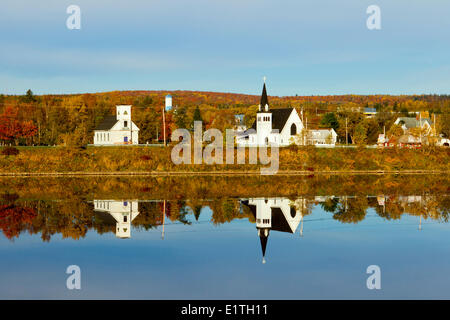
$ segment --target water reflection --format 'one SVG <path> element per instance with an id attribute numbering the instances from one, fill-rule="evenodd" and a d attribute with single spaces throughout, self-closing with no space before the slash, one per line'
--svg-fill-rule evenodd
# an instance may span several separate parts
<path id="1" fill-rule="evenodd" d="M 96 215 L 103 221 L 107 224 L 115 224 L 115 232 L 117 237 L 123 239 L 131 237 L 131 226 L 132 222 L 139 214 L 138 205 L 138 201 L 128 201 L 106 200 L 94 200 L 94 210 Z"/>
<path id="2" fill-rule="evenodd" d="M 252 198 L 247 200 L 242 199 L 241 203 L 249 208 L 256 222 L 257 233 L 260 239 L 262 254 L 262 262 L 265 263 L 265 256 L 268 239 L 271 230 L 280 232 L 295 233 L 299 224 L 303 219 L 303 214 L 306 209 L 306 203 L 305 199 L 298 199 L 292 203 L 288 198 Z"/>
<path id="3" fill-rule="evenodd" d="M 268 239 L 271 232 L 279 232 L 303 235 L 304 218 L 314 210 L 319 210 L 328 215 L 330 219 L 346 224 L 358 224 L 365 219 L 368 211 L 372 210 L 385 221 L 398 220 L 405 214 L 418 217 L 418 230 L 422 229 L 422 219 L 429 219 L 441 222 L 448 222 L 450 203 L 448 195 L 432 195 L 428 194 L 418 195 L 334 196 L 318 196 L 289 198 L 285 197 L 251 198 L 142 200 L 129 200 L 97 199 L 86 201 L 76 199 L 60 200 L 25 200 L 16 195 L 3 195 L 0 207 L 0 229 L 5 237 L 9 239 L 19 238 L 21 234 L 41 234 L 42 241 L 49 241 L 54 234 L 61 234 L 63 238 L 79 239 L 85 237 L 88 230 L 95 230 L 99 235 L 112 232 L 120 239 L 129 239 L 132 235 L 132 230 L 144 230 L 159 229 L 164 240 L 165 225 L 177 223 L 189 228 L 198 223 L 203 208 L 212 213 L 208 223 L 215 225 L 221 225 L 245 218 L 249 223 L 254 223 L 261 243 L 262 253 L 264 258 Z"/>

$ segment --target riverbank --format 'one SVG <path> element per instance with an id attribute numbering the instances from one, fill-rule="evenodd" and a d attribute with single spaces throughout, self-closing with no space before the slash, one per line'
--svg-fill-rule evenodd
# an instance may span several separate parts
<path id="1" fill-rule="evenodd" d="M 198 175 L 188 176 L 102 176 L 95 177 L 85 176 L 44 176 L 0 177 L 0 200 L 18 197 L 24 200 L 43 199 L 69 199 L 79 201 L 97 199 L 170 199 L 174 200 L 182 198 L 191 199 L 208 199 L 226 197 L 288 197 L 293 199 L 299 196 L 311 197 L 329 195 L 417 195 L 433 193 L 442 196 L 450 194 L 450 175 L 349 175 L 324 175 L 292 176 L 262 176 L 258 175 L 250 176 L 202 176 Z"/>
<path id="2" fill-rule="evenodd" d="M 86 149 L 56 147 L 52 148 L 19 148 L 19 155 L 0 155 L 0 176 L 37 175 L 166 175 L 260 175 L 260 169 L 271 165 L 255 164 L 249 164 L 247 153 L 245 164 L 183 164 L 177 165 L 172 162 L 171 157 L 172 147 L 163 148 L 141 147 L 90 147 Z M 288 147 L 279 150 L 279 167 L 276 175 L 346 174 L 441 174 L 450 172 L 450 150 L 446 148 L 434 148 L 418 150 L 404 149 L 369 149 L 365 148 L 345 149 L 340 148 L 332 149 L 322 149 L 311 147 Z"/>
<path id="3" fill-rule="evenodd" d="M 178 171 L 164 172 L 155 171 L 147 172 L 86 172 L 80 171 L 78 172 L 15 172 L 11 173 L 5 172 L 0 172 L 0 177 L 24 177 L 28 176 L 32 177 L 47 176 L 60 177 L 85 176 L 116 176 L 120 177 L 137 176 L 141 177 L 146 176 L 164 176 L 168 177 L 173 176 L 245 176 L 257 176 L 262 175 L 260 171 L 234 171 L 229 172 L 225 171 L 197 172 Z M 377 171 L 278 171 L 275 175 L 282 176 L 299 176 L 322 175 L 433 175 L 450 174 L 450 172 L 443 170 L 381 170 Z"/>

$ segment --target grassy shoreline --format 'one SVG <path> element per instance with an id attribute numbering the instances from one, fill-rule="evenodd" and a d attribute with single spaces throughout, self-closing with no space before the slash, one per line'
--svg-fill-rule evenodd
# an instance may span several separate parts
<path id="1" fill-rule="evenodd" d="M 248 155 L 244 164 L 185 164 L 175 165 L 171 159 L 172 147 L 162 148 L 140 147 L 89 147 L 85 149 L 58 147 L 51 148 L 20 148 L 19 155 L 0 155 L 0 176 L 19 175 L 195 175 L 260 175 L 260 169 L 271 165 L 255 164 L 249 164 Z M 279 150 L 279 166 L 277 175 L 345 174 L 441 174 L 450 173 L 450 150 L 446 148 L 427 148 L 419 150 L 405 149 L 374 149 L 360 148 L 344 149 L 340 148 L 332 149 L 322 149 L 311 147 L 288 147 Z"/>
<path id="2" fill-rule="evenodd" d="M 156 171 L 146 172 L 86 172 L 81 171 L 77 172 L 0 172 L 0 177 L 39 176 L 119 176 L 250 176 L 261 175 L 261 171 L 246 171 L 224 172 L 220 171 L 216 172 L 210 172 L 206 171 L 200 172 L 179 172 L 175 171 L 167 172 L 160 172 Z M 403 170 L 391 171 L 382 170 L 378 171 L 312 171 L 278 171 L 275 175 L 282 176 L 299 176 L 322 175 L 424 175 L 433 174 L 437 175 L 444 174 L 450 174 L 450 172 L 446 170 Z"/>

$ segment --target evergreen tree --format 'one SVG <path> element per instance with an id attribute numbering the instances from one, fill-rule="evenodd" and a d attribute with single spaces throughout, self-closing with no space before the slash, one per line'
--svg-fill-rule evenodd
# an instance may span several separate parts
<path id="1" fill-rule="evenodd" d="M 186 121 L 186 109 L 184 108 L 178 108 L 175 114 L 175 123 L 177 128 L 186 128 L 187 124 Z"/>
<path id="2" fill-rule="evenodd" d="M 192 129 L 194 129 L 194 122 L 197 121 L 201 121 L 202 123 L 202 127 L 204 130 L 204 125 L 202 117 L 200 111 L 199 107 L 197 106 L 195 110 L 194 109 L 193 120 L 191 126 Z"/>
<path id="3" fill-rule="evenodd" d="M 24 99 L 28 102 L 32 102 L 34 101 L 34 97 L 33 93 L 31 89 L 29 89 L 26 93 L 26 99 Z"/>
<path id="4" fill-rule="evenodd" d="M 339 127 L 339 123 L 337 119 L 335 114 L 332 112 L 324 115 L 321 121 L 321 125 L 325 127 L 333 128 L 336 131 Z"/>

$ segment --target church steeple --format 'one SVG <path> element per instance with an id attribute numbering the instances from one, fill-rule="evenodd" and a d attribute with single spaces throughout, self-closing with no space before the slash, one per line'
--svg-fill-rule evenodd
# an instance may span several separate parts
<path id="1" fill-rule="evenodd" d="M 262 94 L 261 96 L 261 100 L 260 103 L 263 108 L 267 105 L 269 104 L 267 94 L 266 88 L 266 84 L 264 82 Z"/>
<path id="2" fill-rule="evenodd" d="M 264 265 L 266 261 L 265 259 L 265 255 L 268 237 L 269 235 L 269 229 L 267 228 L 258 228 L 258 233 L 260 240 L 262 252 L 262 262 Z"/>
<path id="3" fill-rule="evenodd" d="M 264 111 L 267 112 L 269 111 L 269 104 L 267 94 L 266 85 L 265 83 L 266 77 L 264 77 L 264 83 L 261 98 L 259 108 L 260 113 L 261 111 L 264 112 Z"/>

